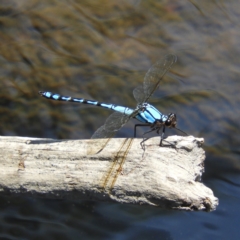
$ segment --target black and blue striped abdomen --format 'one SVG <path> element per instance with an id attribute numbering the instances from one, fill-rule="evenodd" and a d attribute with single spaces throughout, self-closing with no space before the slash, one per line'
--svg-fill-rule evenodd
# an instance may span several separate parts
<path id="1" fill-rule="evenodd" d="M 59 94 L 49 92 L 39 91 L 39 94 L 44 97 L 48 99 L 56 100 L 59 101 L 63 101 L 79 103 L 92 105 L 105 108 L 122 113 L 127 115 L 131 115 L 134 111 L 134 110 L 127 107 L 120 106 L 113 104 L 104 103 L 97 101 L 93 100 L 89 100 L 82 98 L 76 98 L 68 96 L 63 96 Z"/>
<path id="2" fill-rule="evenodd" d="M 97 101 L 93 100 L 89 100 L 82 98 L 76 98 L 68 96 L 62 96 L 62 95 L 49 92 L 45 92 L 41 91 L 38 93 L 45 98 L 59 101 L 63 101 L 79 103 L 92 105 L 105 108 L 122 113 L 127 115 L 131 115 L 136 110 L 126 107 L 113 104 L 104 103 Z M 158 111 L 155 107 L 147 103 L 145 103 L 140 106 L 138 106 L 138 109 L 140 109 L 134 118 L 143 123 L 147 123 L 152 124 L 156 122 L 156 121 L 160 121 L 164 122 L 167 120 L 167 116 Z"/>

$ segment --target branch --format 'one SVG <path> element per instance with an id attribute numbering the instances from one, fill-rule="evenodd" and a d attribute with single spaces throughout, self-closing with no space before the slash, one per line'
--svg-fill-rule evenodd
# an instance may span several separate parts
<path id="1" fill-rule="evenodd" d="M 210 211 L 215 210 L 219 200 L 214 196 L 212 191 L 200 182 L 202 174 L 204 170 L 203 163 L 205 159 L 205 152 L 201 147 L 203 139 L 195 138 L 191 136 L 187 137 L 171 136 L 166 141 L 176 144 L 176 149 L 167 147 L 159 147 L 159 137 L 151 138 L 145 142 L 145 152 L 140 145 L 141 139 L 111 139 L 102 151 L 97 154 L 89 155 L 89 152 L 97 152 L 98 144 L 103 140 L 60 140 L 17 137 L 0 137 L 0 166 L 2 170 L 0 177 L 0 194 L 18 194 L 37 197 L 56 198 L 99 200 L 104 201 L 114 200 L 121 203 L 144 204 L 165 208 L 191 210 L 203 210 Z"/>

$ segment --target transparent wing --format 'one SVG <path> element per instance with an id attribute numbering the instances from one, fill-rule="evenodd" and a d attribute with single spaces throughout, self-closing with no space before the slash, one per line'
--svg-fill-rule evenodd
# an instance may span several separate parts
<path id="1" fill-rule="evenodd" d="M 91 146 L 88 147 L 88 154 L 94 154 L 98 153 L 103 150 L 109 141 L 122 126 L 127 123 L 127 122 L 131 117 L 132 119 L 133 114 L 129 115 L 124 114 L 119 112 L 114 112 L 107 118 L 105 124 L 98 128 L 91 138 L 91 139 L 95 139 L 95 141 L 91 141 Z M 134 111 L 134 113 L 136 112 L 138 111 Z"/>
<path id="2" fill-rule="evenodd" d="M 91 138 L 93 139 L 98 138 L 108 138 L 113 136 L 125 123 L 129 120 L 130 116 L 119 112 L 114 112 L 106 119 L 105 124 L 96 130 L 96 131 Z"/>
<path id="3" fill-rule="evenodd" d="M 136 100 L 138 104 L 145 102 L 145 98 L 146 99 L 143 87 L 143 85 L 141 85 L 137 87 L 133 90 L 133 95 Z"/>
<path id="4" fill-rule="evenodd" d="M 133 93 L 134 97 L 138 103 L 139 104 L 144 103 L 142 102 L 147 102 L 150 97 L 153 93 L 158 87 L 163 77 L 177 60 L 177 59 L 176 55 L 172 54 L 168 54 L 161 60 L 157 62 L 149 69 L 144 78 L 144 80 L 143 85 L 138 87 L 134 89 Z"/>

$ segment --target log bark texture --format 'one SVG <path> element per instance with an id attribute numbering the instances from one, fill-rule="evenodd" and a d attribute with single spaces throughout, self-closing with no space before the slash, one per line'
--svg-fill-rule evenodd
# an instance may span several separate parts
<path id="1" fill-rule="evenodd" d="M 172 136 L 165 140 L 174 144 L 177 148 L 165 147 L 159 147 L 159 137 L 152 138 L 145 142 L 145 151 L 141 148 L 140 143 L 143 139 L 111 139 L 102 151 L 96 154 L 91 154 L 98 151 L 98 143 L 102 140 L 60 140 L 17 137 L 0 137 L 0 165 L 1 169 L 0 180 L 0 194 L 15 194 L 57 198 L 100 200 L 104 201 L 113 200 L 121 203 L 138 204 L 146 204 L 163 208 L 190 210 L 201 210 L 210 211 L 215 210 L 219 200 L 214 196 L 212 191 L 201 182 L 201 177 L 204 170 L 205 153 L 202 147 L 203 139 L 191 137 Z"/>

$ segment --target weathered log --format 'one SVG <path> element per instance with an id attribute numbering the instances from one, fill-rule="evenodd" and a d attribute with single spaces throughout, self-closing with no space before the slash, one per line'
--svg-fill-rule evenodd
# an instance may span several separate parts
<path id="1" fill-rule="evenodd" d="M 102 151 L 93 155 L 88 155 L 90 149 L 94 149 L 97 145 L 95 140 L 59 140 L 22 137 L 0 137 L 0 165 L 1 169 L 0 182 L 0 194 L 16 194 L 46 197 L 74 199 L 109 200 L 132 204 L 146 204 L 165 208 L 191 210 L 203 210 L 210 211 L 215 210 L 219 200 L 214 196 L 212 191 L 201 182 L 201 178 L 204 168 L 205 153 L 202 147 L 203 139 L 191 137 L 170 136 L 167 141 L 172 143 L 177 147 L 159 147 L 159 137 L 151 138 L 145 142 L 145 151 L 141 148 L 140 143 L 143 139 L 111 139 Z"/>

